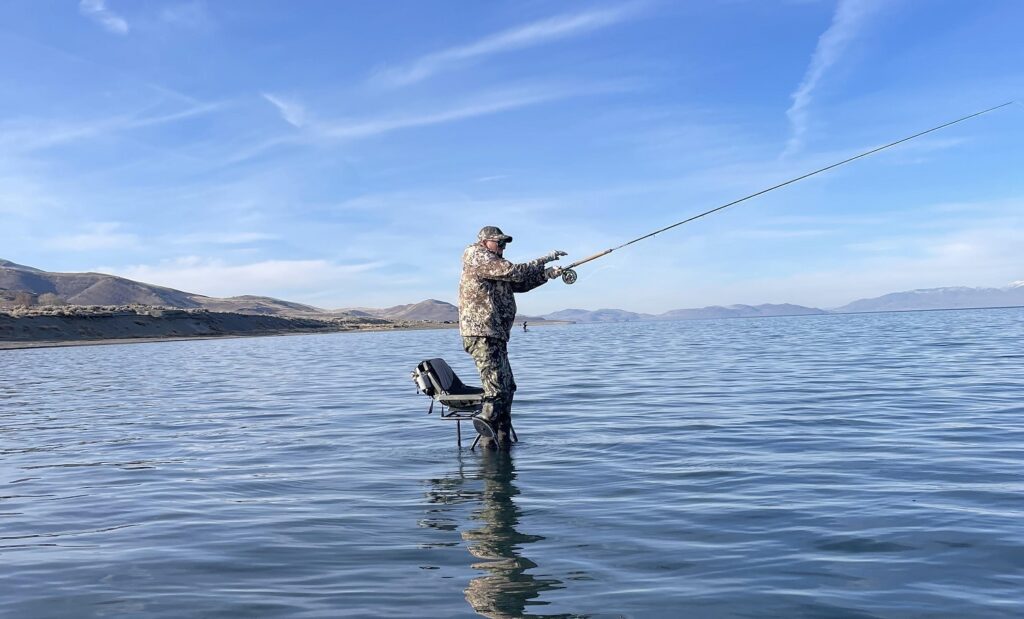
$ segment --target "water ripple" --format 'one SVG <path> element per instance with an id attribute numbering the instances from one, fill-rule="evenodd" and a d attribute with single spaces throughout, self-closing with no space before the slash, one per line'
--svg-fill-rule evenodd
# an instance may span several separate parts
<path id="1" fill-rule="evenodd" d="M 1024 356 L 1020 352 L 1024 309 L 546 327 L 515 334 L 510 350 L 518 384 L 515 424 L 523 441 L 512 454 L 457 452 L 452 424 L 425 415 L 426 401 L 415 395 L 408 371 L 422 358 L 442 356 L 473 383 L 473 368 L 454 331 L 356 333 L 0 352 L 0 459 L 0 615 L 15 617 L 335 617 L 339 616 L 438 617 L 774 617 L 863 618 L 1024 616 L 1024 485 L 1019 474 L 1024 460 Z"/>

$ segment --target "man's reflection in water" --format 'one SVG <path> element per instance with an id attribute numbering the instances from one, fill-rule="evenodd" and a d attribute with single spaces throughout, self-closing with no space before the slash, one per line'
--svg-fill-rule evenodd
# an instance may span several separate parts
<path id="1" fill-rule="evenodd" d="M 444 503 L 451 503 L 454 496 L 458 502 L 469 500 L 479 501 L 479 508 L 474 510 L 471 519 L 476 527 L 463 531 L 462 537 L 468 544 L 469 552 L 479 560 L 471 565 L 484 574 L 471 580 L 465 594 L 467 600 L 475 611 L 483 616 L 495 618 L 529 617 L 567 617 L 571 615 L 544 615 L 526 614 L 525 610 L 528 605 L 542 605 L 547 603 L 533 600 L 546 590 L 562 588 L 561 581 L 551 578 L 538 578 L 526 572 L 538 566 L 520 553 L 523 545 L 544 539 L 543 537 L 525 534 L 515 530 L 522 512 L 512 499 L 520 493 L 514 482 L 516 473 L 511 454 L 507 451 L 482 450 L 478 479 L 483 480 L 483 489 L 478 492 L 463 489 L 453 492 L 452 483 L 466 482 L 460 461 L 458 480 L 449 477 L 443 480 L 433 480 L 433 484 L 444 483 L 441 487 L 435 486 L 432 498 L 446 497 Z"/>

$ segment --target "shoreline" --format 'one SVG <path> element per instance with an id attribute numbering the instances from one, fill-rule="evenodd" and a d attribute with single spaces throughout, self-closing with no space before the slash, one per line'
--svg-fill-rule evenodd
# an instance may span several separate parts
<path id="1" fill-rule="evenodd" d="M 29 349 L 130 344 L 249 338 L 318 335 L 365 332 L 394 331 L 404 331 L 457 328 L 457 325 L 438 323 L 426 323 L 422 325 L 370 326 L 359 328 L 350 328 L 334 330 L 284 330 L 277 332 L 253 333 L 230 333 L 215 335 L 144 336 L 136 337 L 83 339 L 73 340 L 46 340 L 0 341 L 0 351 Z"/>
<path id="2" fill-rule="evenodd" d="M 11 312 L 0 312 L 0 350 L 187 340 L 331 333 L 355 331 L 446 327 L 443 323 L 396 321 L 367 317 L 342 316 L 326 318 L 317 317 L 260 315 L 147 306 L 60 306 L 36 308 Z"/>
<path id="3" fill-rule="evenodd" d="M 94 346 L 206 340 L 334 334 L 368 332 L 433 330 L 438 329 L 458 329 L 458 323 L 430 322 L 412 322 L 402 321 L 396 322 L 339 325 L 325 328 L 305 328 L 299 327 L 264 330 L 260 331 L 182 334 L 97 337 L 85 337 L 58 339 L 47 339 L 37 338 L 14 340 L 0 339 L 0 351 L 87 346 Z M 537 321 L 533 327 L 573 324 L 568 321 Z"/>

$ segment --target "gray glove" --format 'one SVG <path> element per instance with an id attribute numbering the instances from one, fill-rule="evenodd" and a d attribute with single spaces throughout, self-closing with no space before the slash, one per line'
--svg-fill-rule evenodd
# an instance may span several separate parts
<path id="1" fill-rule="evenodd" d="M 544 273 L 548 280 L 556 279 L 562 275 L 563 269 L 560 267 L 549 267 L 545 269 Z"/>
<path id="2" fill-rule="evenodd" d="M 537 259 L 536 261 L 541 264 L 546 264 L 546 263 L 559 260 L 560 257 L 568 255 L 565 251 L 555 250 Z"/>

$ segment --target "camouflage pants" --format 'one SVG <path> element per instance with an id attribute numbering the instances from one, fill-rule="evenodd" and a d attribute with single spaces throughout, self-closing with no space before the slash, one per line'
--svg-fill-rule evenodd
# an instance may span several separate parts
<path id="1" fill-rule="evenodd" d="M 476 364 L 484 391 L 483 398 L 485 407 L 482 417 L 491 418 L 499 422 L 509 420 L 512 402 L 516 386 L 507 353 L 507 342 L 496 338 L 480 337 L 463 337 L 464 348 L 473 358 Z"/>

